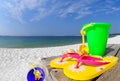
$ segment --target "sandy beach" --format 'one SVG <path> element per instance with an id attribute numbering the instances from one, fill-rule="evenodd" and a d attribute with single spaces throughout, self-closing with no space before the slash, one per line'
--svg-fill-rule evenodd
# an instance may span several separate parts
<path id="1" fill-rule="evenodd" d="M 27 81 L 27 77 L 26 79 L 27 73 L 31 68 L 29 64 L 30 62 L 37 63 L 39 62 L 41 58 L 46 57 L 61 55 L 62 52 L 69 48 L 72 49 L 76 50 L 80 44 L 76 44 L 72 45 L 62 46 L 54 47 L 38 48 L 0 48 L 0 81 Z M 117 35 L 108 39 L 108 44 L 120 44 L 120 35 Z"/>

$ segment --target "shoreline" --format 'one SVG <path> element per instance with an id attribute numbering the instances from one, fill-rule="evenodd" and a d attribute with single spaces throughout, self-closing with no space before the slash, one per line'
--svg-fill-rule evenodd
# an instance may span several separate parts
<path id="1" fill-rule="evenodd" d="M 68 49 L 72 49 L 76 50 L 79 46 L 81 44 L 74 44 L 72 45 L 59 46 L 53 47 L 37 48 L 0 48 L 0 77 L 1 81 L 8 81 L 6 80 L 13 81 L 27 81 L 26 77 L 28 72 L 31 68 L 29 64 L 31 62 L 35 63 L 39 63 L 41 59 L 41 58 L 53 56 L 57 56 L 62 54 L 62 52 Z M 108 43 L 106 44 L 120 44 L 120 35 L 117 35 L 108 39 Z"/>
<path id="2" fill-rule="evenodd" d="M 80 44 L 81 42 L 81 36 L 61 36 L 63 37 L 59 36 L 30 36 L 26 38 L 26 36 L 18 37 L 20 36 L 11 36 L 13 37 L 9 36 L 2 36 L 4 37 L 0 37 L 0 48 L 19 48 L 17 49 L 22 48 L 40 48 L 53 47 L 64 46 L 69 45 Z M 109 37 L 110 40 L 111 38 L 114 39 L 115 37 L 120 36 L 120 35 L 116 34 L 118 35 L 114 34 L 110 34 Z M 107 42 L 110 43 L 111 45 L 111 42 Z M 112 42 L 115 43 L 117 42 Z M 120 37 L 117 37 L 119 38 L 120 38 Z"/>
<path id="3" fill-rule="evenodd" d="M 80 43 L 73 43 L 71 44 L 66 44 L 58 45 L 48 46 L 44 46 L 38 47 L 40 46 L 36 46 L 30 47 L 32 46 L 28 47 L 24 46 L 26 47 L 0 47 L 1 48 L 5 49 L 3 48 L 11 49 L 24 49 L 37 48 L 45 48 L 58 47 L 71 45 L 82 44 Z M 114 34 L 111 34 L 111 36 L 109 36 L 107 44 L 120 44 L 119 39 L 120 41 L 120 35 L 116 34 L 118 35 Z"/>

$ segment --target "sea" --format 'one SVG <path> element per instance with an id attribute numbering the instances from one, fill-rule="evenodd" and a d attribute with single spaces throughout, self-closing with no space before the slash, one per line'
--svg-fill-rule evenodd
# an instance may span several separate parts
<path id="1" fill-rule="evenodd" d="M 79 44 L 81 43 L 81 36 L 0 36 L 0 48 L 37 48 L 41 47 L 39 48 L 45 47 L 49 47 L 62 46 L 66 45 Z"/>

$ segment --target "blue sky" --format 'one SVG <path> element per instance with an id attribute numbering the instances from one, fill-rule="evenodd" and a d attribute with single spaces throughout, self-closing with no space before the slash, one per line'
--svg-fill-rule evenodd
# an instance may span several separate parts
<path id="1" fill-rule="evenodd" d="M 112 26 L 110 30 L 110 33 L 120 33 L 120 0 L 0 0 L 1 5 L 0 6 L 0 35 L 20 36 L 52 36 L 50 35 L 54 36 L 79 35 L 79 31 L 82 27 L 83 24 L 91 22 L 108 22 L 112 24 Z"/>

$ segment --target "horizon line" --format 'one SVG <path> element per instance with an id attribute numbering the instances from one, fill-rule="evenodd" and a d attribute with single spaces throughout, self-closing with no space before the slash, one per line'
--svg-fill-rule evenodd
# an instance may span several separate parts
<path id="1" fill-rule="evenodd" d="M 19 36 L 23 37 L 24 36 L 25 37 L 34 36 L 38 37 L 36 36 L 82 36 L 80 35 L 0 35 L 1 36 L 9 36 L 10 37 L 15 36 Z M 108 34 L 111 35 L 120 35 L 120 33 L 110 33 L 112 34 Z"/>

